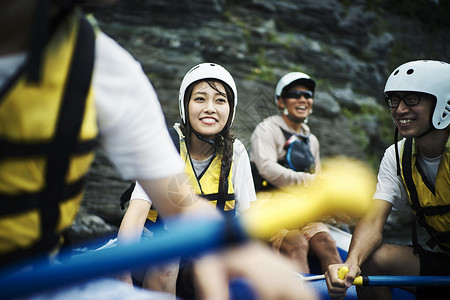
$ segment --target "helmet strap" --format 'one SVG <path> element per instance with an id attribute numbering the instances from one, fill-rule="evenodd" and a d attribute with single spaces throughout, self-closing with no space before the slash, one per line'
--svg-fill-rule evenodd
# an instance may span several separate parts
<path id="1" fill-rule="evenodd" d="M 284 115 L 292 122 L 296 124 L 300 124 L 305 122 L 307 120 L 305 119 L 300 119 L 296 118 L 290 114 L 286 107 L 283 110 L 283 115 Z"/>
<path id="2" fill-rule="evenodd" d="M 202 141 L 215 147 L 217 146 L 217 144 L 215 140 L 213 139 L 207 139 L 207 138 L 196 131 L 192 129 L 191 129 L 194 134 L 195 134 L 198 139 Z"/>
<path id="3" fill-rule="evenodd" d="M 394 135 L 394 142 L 395 152 L 397 168 L 397 176 L 399 176 L 401 175 L 400 162 L 399 154 L 398 143 L 397 144 L 398 138 L 398 128 L 396 125 Z"/>
<path id="4" fill-rule="evenodd" d="M 415 138 L 419 138 L 423 137 L 428 134 L 432 132 L 432 130 L 433 132 L 435 128 L 432 126 L 430 126 L 426 131 L 417 137 Z"/>
<path id="5" fill-rule="evenodd" d="M 287 118 L 291 121 L 296 124 L 306 123 L 307 122 L 307 118 L 305 119 L 299 119 L 294 117 L 288 113 L 286 114 L 285 114 Z"/>
<path id="6" fill-rule="evenodd" d="M 284 106 L 282 113 L 291 121 L 296 124 L 306 123 L 308 122 L 308 118 L 309 116 L 304 119 L 300 119 L 296 118 L 290 114 L 289 113 L 288 109 L 285 107 Z"/>
<path id="7" fill-rule="evenodd" d="M 401 174 L 400 163 L 398 147 L 397 140 L 398 142 L 398 136 L 399 130 L 398 132 L 398 127 L 395 128 L 394 138 L 394 142 L 396 158 L 397 168 L 397 175 L 400 176 Z M 435 128 L 432 126 L 430 126 L 426 131 L 417 137 L 414 138 L 420 138 L 428 134 L 433 131 L 434 131 Z"/>
<path id="8" fill-rule="evenodd" d="M 429 124 L 429 128 L 420 135 L 417 137 L 415 138 L 420 138 L 430 133 L 435 130 L 435 129 L 432 123 L 432 118 L 434 109 L 433 109 L 430 114 L 430 116 L 429 120 L 430 120 Z"/>

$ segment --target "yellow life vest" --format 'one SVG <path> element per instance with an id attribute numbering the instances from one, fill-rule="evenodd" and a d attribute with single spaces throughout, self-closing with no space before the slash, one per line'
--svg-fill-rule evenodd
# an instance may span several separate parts
<path id="1" fill-rule="evenodd" d="M 72 223 L 79 209 L 83 193 L 83 179 L 93 161 L 95 142 L 98 132 L 94 102 L 94 95 L 91 87 L 95 50 L 95 35 L 91 26 L 77 11 L 64 18 L 57 26 L 43 50 L 41 62 L 41 74 L 39 82 L 31 82 L 27 80 L 27 63 L 0 92 L 0 264 L 38 254 L 55 252 L 62 241 L 62 234 Z"/>
<path id="2" fill-rule="evenodd" d="M 450 138 L 447 142 L 438 169 L 435 186 L 428 182 L 417 162 L 417 149 L 413 139 L 406 139 L 402 147 L 402 157 L 401 161 L 402 171 L 402 176 L 409 198 L 410 204 L 416 215 L 418 224 L 425 228 L 429 233 L 434 241 L 441 249 L 450 254 Z"/>
<path id="3" fill-rule="evenodd" d="M 185 170 L 194 193 L 198 194 L 207 199 L 219 210 L 227 217 L 234 217 L 236 210 L 234 191 L 232 181 L 232 167 L 231 165 L 228 177 L 228 190 L 226 194 L 219 192 L 219 181 L 221 169 L 222 152 L 219 148 L 218 152 L 202 174 L 196 175 L 189 155 L 187 149 L 184 137 L 179 127 L 179 123 L 173 126 L 178 134 L 178 141 L 174 140 L 174 143 L 179 143 L 179 148 L 180 154 L 185 164 Z M 158 222 L 157 214 L 156 210 L 151 209 L 148 215 L 148 219 L 155 223 Z"/>

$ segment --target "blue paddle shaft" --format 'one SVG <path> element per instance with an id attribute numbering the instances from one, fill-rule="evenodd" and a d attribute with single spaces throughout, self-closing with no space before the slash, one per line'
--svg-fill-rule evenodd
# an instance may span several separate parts
<path id="1" fill-rule="evenodd" d="M 367 276 L 363 276 L 363 286 L 450 286 L 450 276 Z"/>
<path id="2" fill-rule="evenodd" d="M 206 252 L 218 249 L 224 246 L 243 241 L 247 239 L 246 235 L 237 219 L 233 220 L 206 220 L 186 223 L 178 221 L 169 224 L 172 231 L 161 234 L 151 239 L 139 243 L 91 252 L 73 257 L 61 264 L 42 265 L 31 271 L 17 272 L 17 267 L 4 270 L 0 273 L 0 293 L 2 299 L 15 298 L 55 288 L 62 287 L 102 276 L 110 276 L 129 270 L 165 262 L 183 255 L 199 255 Z"/>

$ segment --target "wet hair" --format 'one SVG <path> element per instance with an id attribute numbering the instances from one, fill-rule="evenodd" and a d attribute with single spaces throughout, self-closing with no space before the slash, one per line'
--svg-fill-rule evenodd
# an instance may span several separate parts
<path id="1" fill-rule="evenodd" d="M 222 148 L 223 156 L 221 162 L 221 170 L 219 180 L 220 188 L 226 196 L 229 190 L 225 189 L 231 167 L 233 155 L 233 145 L 235 138 L 231 133 L 230 126 L 233 117 L 234 99 L 234 95 L 232 90 L 228 85 L 221 81 L 216 79 L 203 79 L 194 82 L 187 87 L 184 97 L 185 124 L 180 127 L 186 138 L 186 146 L 189 152 L 191 134 L 193 130 L 190 124 L 189 115 L 189 102 L 195 85 L 196 85 L 200 82 L 205 82 L 212 88 L 224 96 L 226 96 L 230 107 L 230 112 L 226 123 L 223 129 L 215 136 L 214 140 L 216 151 Z M 217 83 L 219 83 L 225 88 L 225 94 L 217 88 Z"/>

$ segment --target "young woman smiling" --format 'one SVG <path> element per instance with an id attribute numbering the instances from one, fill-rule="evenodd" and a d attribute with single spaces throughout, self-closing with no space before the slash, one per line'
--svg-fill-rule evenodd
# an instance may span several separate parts
<path id="1" fill-rule="evenodd" d="M 179 93 L 179 105 L 181 124 L 176 123 L 171 130 L 172 137 L 185 164 L 185 172 L 188 176 L 193 192 L 209 200 L 225 217 L 232 218 L 250 207 L 250 202 L 256 201 L 248 155 L 243 144 L 232 136 L 230 130 L 233 123 L 237 102 L 237 91 L 235 83 L 231 75 L 226 69 L 219 65 L 211 63 L 202 63 L 189 70 L 182 81 Z M 181 267 L 179 273 L 178 262 L 154 269 L 148 270 L 143 274 L 134 273 L 134 279 L 138 279 L 144 288 L 174 293 L 183 298 L 193 297 L 191 258 L 182 258 Z M 137 235 L 144 230 L 144 239 L 155 223 L 161 223 L 162 221 L 147 194 L 137 182 L 127 212 L 130 216 L 139 213 L 143 218 L 142 209 L 146 210 L 146 220 L 135 220 L 134 226 L 138 223 Z M 129 222 L 122 222 L 121 230 L 128 230 L 127 226 L 131 226 Z"/>

